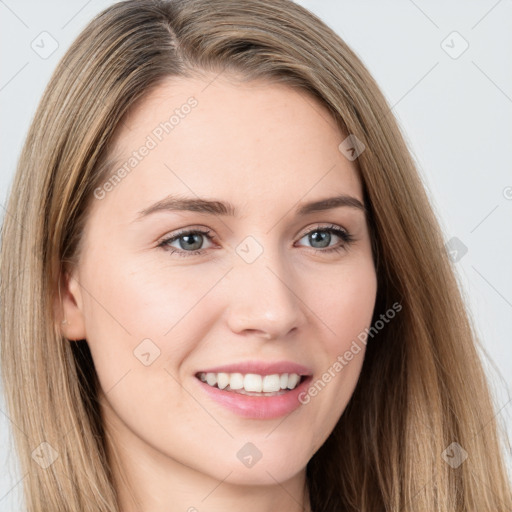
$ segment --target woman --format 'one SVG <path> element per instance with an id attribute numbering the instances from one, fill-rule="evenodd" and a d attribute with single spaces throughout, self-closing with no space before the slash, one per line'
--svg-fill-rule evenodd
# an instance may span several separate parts
<path id="1" fill-rule="evenodd" d="M 489 391 L 476 350 L 475 338 L 435 218 L 398 127 L 372 77 L 345 43 L 310 12 L 288 1 L 129 1 L 108 8 L 86 27 L 59 64 L 39 106 L 19 162 L 3 229 L 1 277 L 4 284 L 16 277 L 16 286 L 2 286 L 2 367 L 5 390 L 23 469 L 27 511 L 136 511 L 203 510 L 372 511 L 498 511 L 512 508 Z"/>

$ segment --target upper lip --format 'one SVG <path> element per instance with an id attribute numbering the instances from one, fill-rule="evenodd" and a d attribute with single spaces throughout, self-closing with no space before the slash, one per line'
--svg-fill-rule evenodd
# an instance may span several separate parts
<path id="1" fill-rule="evenodd" d="M 241 362 L 224 365 L 201 370 L 197 373 L 233 373 L 266 375 L 290 373 L 307 376 L 312 375 L 311 369 L 301 364 L 290 361 L 245 361 Z"/>

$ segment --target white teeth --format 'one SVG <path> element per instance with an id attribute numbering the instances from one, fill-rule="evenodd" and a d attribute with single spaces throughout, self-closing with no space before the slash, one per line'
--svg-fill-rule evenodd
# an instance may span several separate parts
<path id="1" fill-rule="evenodd" d="M 223 389 L 227 387 L 228 386 L 230 381 L 229 374 L 225 373 L 219 373 L 217 377 L 217 384 L 219 388 L 219 389 Z"/>
<path id="2" fill-rule="evenodd" d="M 299 376 L 296 374 L 290 374 L 288 377 L 288 381 L 287 385 L 288 389 L 292 389 L 295 388 L 299 380 Z"/>
<path id="3" fill-rule="evenodd" d="M 262 389 L 262 376 L 255 374 L 246 374 L 243 382 L 243 386 L 246 391 L 249 391 L 261 393 Z"/>
<path id="4" fill-rule="evenodd" d="M 281 389 L 280 384 L 280 377 L 277 373 L 272 375 L 268 375 L 263 378 L 262 389 L 263 392 L 276 392 L 280 390 Z"/>
<path id="5" fill-rule="evenodd" d="M 199 373 L 200 380 L 213 387 L 217 387 L 222 390 L 255 393 L 279 393 L 296 388 L 301 379 L 300 374 L 292 373 L 266 375 L 264 376 L 257 374 L 225 373 L 203 373 Z"/>
<path id="6" fill-rule="evenodd" d="M 235 373 L 233 374 L 228 374 L 229 376 L 229 383 L 230 389 L 235 390 L 242 389 L 244 384 L 244 378 L 242 374 L 240 373 Z"/>

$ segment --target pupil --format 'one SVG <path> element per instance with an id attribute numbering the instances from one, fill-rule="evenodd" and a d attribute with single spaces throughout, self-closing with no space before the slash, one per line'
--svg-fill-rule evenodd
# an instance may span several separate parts
<path id="1" fill-rule="evenodd" d="M 190 234 L 188 235 L 183 235 L 180 239 L 180 245 L 182 249 L 186 249 L 186 248 L 194 250 L 196 250 L 200 248 L 202 239 L 202 235 L 198 234 Z M 192 246 L 194 245 L 194 238 L 199 238 L 199 242 L 195 242 L 196 246 Z M 187 244 L 191 243 L 192 245 L 184 245 L 181 240 L 186 240 L 185 244 Z"/>
<path id="2" fill-rule="evenodd" d="M 315 242 L 319 241 L 323 244 L 319 246 L 322 247 L 328 247 L 330 243 L 331 235 L 329 232 L 325 231 L 317 231 L 310 235 L 310 242 L 313 246 L 313 242 Z"/>

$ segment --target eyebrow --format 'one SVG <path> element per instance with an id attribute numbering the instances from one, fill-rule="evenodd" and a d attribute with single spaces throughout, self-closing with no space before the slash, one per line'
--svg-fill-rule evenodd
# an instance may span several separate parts
<path id="1" fill-rule="evenodd" d="M 153 213 L 161 211 L 187 211 L 220 216 L 237 216 L 236 208 L 230 203 L 213 199 L 199 198 L 186 198 L 170 195 L 146 208 L 138 212 L 137 221 Z M 354 208 L 366 213 L 366 206 L 357 198 L 343 194 L 303 204 L 296 209 L 295 215 L 304 216 L 313 213 L 341 207 L 345 207 Z"/>

